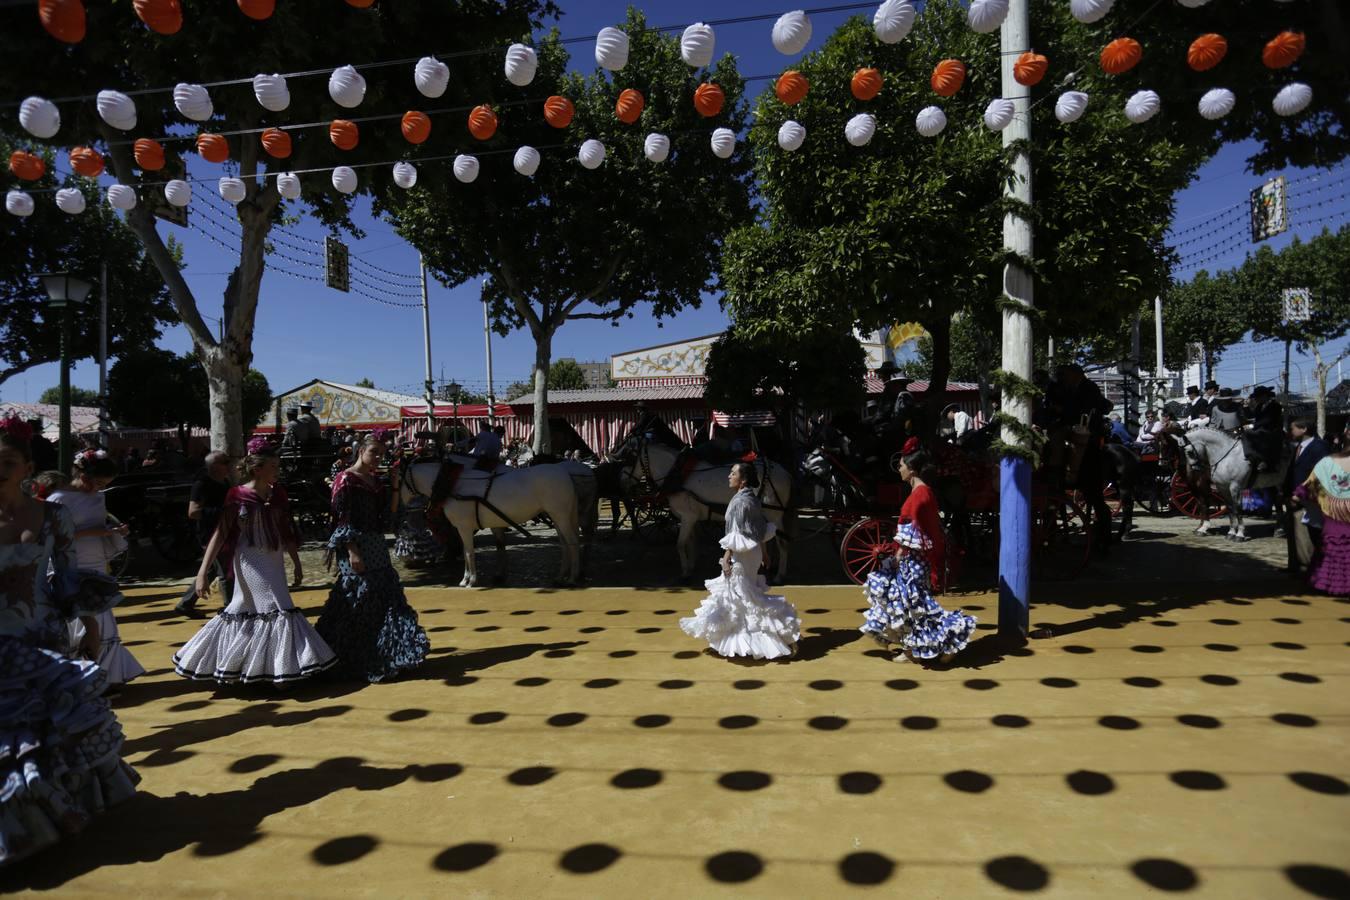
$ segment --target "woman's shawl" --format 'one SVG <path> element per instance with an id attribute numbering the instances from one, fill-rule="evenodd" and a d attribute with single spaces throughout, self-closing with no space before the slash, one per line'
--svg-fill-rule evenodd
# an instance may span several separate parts
<path id="1" fill-rule="evenodd" d="M 725 513 L 725 535 L 720 544 L 723 548 L 736 552 L 745 552 L 772 538 L 775 532 L 774 526 L 766 520 L 760 501 L 751 488 L 742 488 L 737 492 L 728 505 Z"/>

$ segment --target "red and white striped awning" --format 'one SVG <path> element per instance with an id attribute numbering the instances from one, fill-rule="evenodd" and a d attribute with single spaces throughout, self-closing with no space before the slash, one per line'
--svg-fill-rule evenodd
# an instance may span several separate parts
<path id="1" fill-rule="evenodd" d="M 776 424 L 776 417 L 772 411 L 759 410 L 736 413 L 731 413 L 720 411 L 713 411 L 711 415 L 712 421 L 717 425 L 723 427 L 768 427 Z"/>

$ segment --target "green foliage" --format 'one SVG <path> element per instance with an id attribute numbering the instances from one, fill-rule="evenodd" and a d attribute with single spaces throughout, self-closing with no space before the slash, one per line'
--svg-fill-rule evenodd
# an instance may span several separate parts
<path id="1" fill-rule="evenodd" d="M 502 402 L 515 400 L 524 397 L 533 395 L 534 388 L 532 383 L 524 381 L 517 381 L 508 385 L 499 396 Z"/>
<path id="2" fill-rule="evenodd" d="M 1001 321 L 996 311 L 991 308 L 959 314 L 951 319 L 949 380 L 976 383 L 990 381 L 990 373 L 999 366 L 1000 335 Z M 900 373 L 916 380 L 927 380 L 933 371 L 934 357 L 933 339 L 928 335 L 922 335 L 915 343 L 916 356 L 899 364 Z"/>
<path id="3" fill-rule="evenodd" d="M 70 390 L 71 394 L 71 406 L 76 407 L 97 407 L 99 403 L 98 391 L 72 386 Z M 60 386 L 52 386 L 43 391 L 38 402 L 42 404 L 59 405 L 61 401 Z"/>
<path id="4" fill-rule="evenodd" d="M 375 389 L 376 387 L 375 383 L 369 378 L 364 377 L 356 382 L 354 386 L 370 389 Z"/>
<path id="5" fill-rule="evenodd" d="M 1300 351 L 1306 352 L 1310 345 L 1336 340 L 1350 332 L 1350 225 L 1334 233 L 1327 229 L 1306 242 L 1295 239 L 1278 253 L 1264 245 L 1237 270 L 1235 277 L 1249 309 L 1247 323 L 1256 339 L 1291 340 Z M 1283 290 L 1287 288 L 1309 288 L 1312 296 L 1312 315 L 1307 322 L 1283 323 Z"/>
<path id="6" fill-rule="evenodd" d="M 0 216 L 0 383 L 30 368 L 59 359 L 60 316 L 49 309 L 47 295 L 36 275 L 45 272 L 66 271 L 92 282 L 98 281 L 103 263 L 107 263 L 109 280 L 109 329 L 110 354 L 149 344 L 159 337 L 163 324 L 175 317 L 161 277 L 144 255 L 138 240 L 104 201 L 93 183 L 83 178 L 58 179 L 53 173 L 55 157 L 47 153 L 47 174 L 30 188 L 79 187 L 86 196 L 86 212 L 74 217 L 58 211 L 50 194 L 33 194 L 39 208 L 30 217 Z M 99 289 L 96 285 L 83 308 L 71 311 L 71 361 L 96 357 L 99 345 Z M 27 145 L 0 132 L 0 158 L 7 159 L 14 148 Z"/>
<path id="7" fill-rule="evenodd" d="M 586 380 L 585 374 L 575 360 L 569 359 L 561 359 L 551 364 L 548 371 L 547 382 L 548 390 L 580 390 L 585 389 L 589 386 Z"/>
<path id="8" fill-rule="evenodd" d="M 823 330 L 799 333 L 791 340 L 750 336 L 734 327 L 717 339 L 711 347 L 706 369 L 708 381 L 704 399 L 714 408 L 734 411 L 773 408 L 799 404 L 814 410 L 857 407 L 862 401 L 866 354 L 852 333 Z"/>
<path id="9" fill-rule="evenodd" d="M 174 427 L 181 424 L 196 427 L 206 427 L 210 421 L 207 381 L 204 369 L 192 353 L 180 355 L 158 348 L 150 348 L 122 356 L 110 369 L 108 378 L 109 410 L 113 419 L 122 425 L 151 428 Z M 246 431 L 257 425 L 272 407 L 271 388 L 263 374 L 250 368 L 243 377 L 243 425 Z"/>
<path id="10" fill-rule="evenodd" d="M 1213 276 L 1203 269 L 1189 282 L 1172 284 L 1163 297 L 1164 361 L 1171 368 L 1181 368 L 1188 362 L 1191 345 L 1199 345 L 1203 358 L 1206 378 L 1210 377 L 1225 348 L 1240 341 L 1249 328 L 1257 311 L 1253 304 L 1254 297 L 1250 292 L 1241 290 L 1234 272 L 1220 272 Z"/>

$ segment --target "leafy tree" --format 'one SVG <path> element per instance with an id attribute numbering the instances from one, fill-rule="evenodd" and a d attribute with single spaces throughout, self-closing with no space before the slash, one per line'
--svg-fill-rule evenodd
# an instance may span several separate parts
<path id="1" fill-rule="evenodd" d="M 497 332 L 504 334 L 515 328 L 528 328 L 536 347 L 533 375 L 535 450 L 548 450 L 547 393 L 553 336 L 568 320 L 597 319 L 618 323 L 643 304 L 658 319 L 699 304 L 703 293 L 715 289 L 723 234 L 749 218 L 749 158 L 739 149 L 727 160 L 712 155 L 707 137 L 717 125 L 741 132 L 746 121 L 742 79 L 729 56 L 707 70 L 695 71 L 680 60 L 677 38 L 647 28 L 642 14 L 631 10 L 625 27 L 631 46 L 628 62 L 619 73 L 567 74 L 568 53 L 556 33 L 538 44 L 539 68 L 532 85 L 522 89 L 507 86 L 498 73 L 486 97 L 498 103 L 503 126 L 487 146 L 483 173 L 474 184 L 461 184 L 443 167 L 428 167 L 412 191 L 385 190 L 379 200 L 400 233 L 419 249 L 440 280 L 451 286 L 489 275 L 484 291 Z M 695 88 L 704 80 L 718 83 L 726 96 L 724 112 L 711 120 L 698 115 L 691 100 Z M 549 95 L 567 96 L 577 107 L 572 125 L 561 132 L 546 124 L 541 107 Z M 546 148 L 537 174 L 527 179 L 511 171 L 511 153 L 521 145 Z M 639 122 L 627 126 L 615 117 L 616 97 L 630 87 L 646 96 Z M 584 139 L 602 140 L 608 152 L 602 167 L 587 171 L 571 156 Z M 669 135 L 673 146 L 670 159 L 657 165 L 643 157 L 644 138 L 650 131 Z M 560 153 L 546 149 L 561 144 L 567 149 Z"/>
<path id="2" fill-rule="evenodd" d="M 97 407 L 99 403 L 99 396 L 97 391 L 71 386 L 71 405 L 77 407 Z M 40 404 L 60 405 L 61 400 L 61 393 L 59 385 L 45 389 L 38 400 Z"/>
<path id="3" fill-rule="evenodd" d="M 363 377 L 363 378 L 356 382 L 354 386 L 370 389 L 375 389 L 376 385 L 371 379 Z"/>
<path id="4" fill-rule="evenodd" d="M 865 351 L 851 333 L 825 330 L 799 334 L 796 341 L 788 343 L 748 336 L 734 327 L 718 338 L 711 347 L 706 370 L 708 382 L 704 397 L 714 408 L 734 411 L 760 409 L 788 411 L 801 407 L 817 410 L 855 407 L 861 403 L 866 362 Z"/>
<path id="5" fill-rule="evenodd" d="M 551 364 L 548 370 L 547 379 L 548 390 L 583 390 L 589 387 L 584 372 L 574 359 L 562 359 Z"/>
<path id="6" fill-rule="evenodd" d="M 518 381 L 508 385 L 500 395 L 501 399 L 505 401 L 513 400 L 533 394 L 534 387 L 530 382 Z"/>
<path id="7" fill-rule="evenodd" d="M 76 178 L 58 179 L 53 173 L 55 159 L 47 153 L 47 173 L 31 188 L 79 187 L 85 193 L 87 208 L 82 215 L 69 216 L 56 210 L 50 194 L 34 193 L 39 210 L 25 218 L 9 215 L 0 216 L 0 383 L 31 368 L 59 360 L 60 317 L 48 307 L 48 298 L 37 274 L 64 270 L 90 281 L 99 280 L 102 266 L 106 261 L 109 280 L 109 355 L 151 343 L 160 336 L 162 324 L 175 318 L 162 278 L 145 256 L 135 236 L 101 200 L 91 182 Z M 70 356 L 73 361 L 96 357 L 99 349 L 99 287 L 94 287 L 83 310 L 72 311 Z M 6 159 L 22 144 L 0 131 L 0 158 Z M 178 259 L 178 247 L 170 246 L 170 257 Z"/>
<path id="8" fill-rule="evenodd" d="M 125 218 L 167 285 L 176 310 L 207 373 L 212 444 L 236 454 L 243 450 L 243 384 L 252 355 L 253 328 L 261 283 L 270 251 L 267 234 L 284 213 L 275 178 L 261 177 L 284 171 L 304 172 L 300 202 L 331 228 L 359 234 L 348 217 L 354 197 L 337 192 L 322 171 L 338 164 L 396 158 L 408 152 L 397 121 L 406 109 L 456 109 L 477 102 L 502 80 L 500 54 L 480 51 L 503 46 L 536 26 L 543 15 L 557 12 L 549 0 L 465 0 L 459 3 L 383 3 L 367 9 L 343 3 L 324 8 L 319 21 L 311 4 L 280 3 L 269 20 L 259 23 L 243 15 L 234 3 L 190 4 L 183 29 L 173 36 L 159 36 L 134 22 L 129 3 L 88 4 L 86 38 L 69 50 L 44 32 L 32 4 L 0 6 L 0 97 L 82 96 L 111 85 L 136 97 L 138 124 L 132 133 L 117 132 L 97 117 L 92 102 L 64 103 L 62 129 L 53 141 L 61 146 L 92 144 L 104 151 L 116 181 L 136 187 L 142 200 Z M 193 163 L 200 175 L 233 174 L 245 180 L 246 198 L 236 206 L 241 233 L 238 267 L 225 289 L 225 337 L 219 341 L 203 318 L 202 303 L 182 277 L 170 245 L 157 233 L 152 200 L 161 193 L 162 172 L 139 173 L 133 160 L 131 138 L 170 135 L 164 142 L 172 167 L 191 149 L 198 127 L 185 125 L 164 89 L 184 80 L 225 84 L 210 89 L 215 115 L 200 130 L 227 134 L 231 162 L 222 169 Z M 458 57 L 447 94 L 432 102 L 417 92 L 408 66 L 367 69 L 368 91 L 358 115 L 381 117 L 361 124 L 360 151 L 343 154 L 328 141 L 327 122 L 352 114 L 329 99 L 324 76 L 290 78 L 290 106 L 281 114 L 265 111 L 248 87 L 232 81 L 259 72 L 310 70 L 323 74 L 344 60 L 371 61 L 416 57 L 425 52 Z M 261 151 L 259 133 L 268 126 L 288 128 L 294 150 L 287 160 L 272 159 Z M 460 143 L 462 131 L 445 118 L 419 152 L 442 156 Z M 390 175 L 361 169 L 359 192 L 369 191 Z M 64 220 L 64 215 L 45 208 L 39 214 Z"/>
<path id="9" fill-rule="evenodd" d="M 1163 299 L 1164 343 L 1164 360 L 1172 368 L 1181 368 L 1188 362 L 1190 346 L 1199 345 L 1206 379 L 1210 379 L 1224 349 L 1240 340 L 1251 326 L 1254 314 L 1252 293 L 1242 290 L 1233 272 L 1220 272 L 1211 277 L 1207 271 L 1201 270 L 1188 282 L 1171 284 Z"/>
<path id="10" fill-rule="evenodd" d="M 110 369 L 108 381 L 110 415 L 122 425 L 152 428 L 185 426 L 206 428 L 211 422 L 210 401 L 206 371 L 193 354 L 178 355 L 157 347 L 122 356 Z M 243 378 L 241 430 L 247 431 L 258 424 L 271 408 L 272 400 L 270 386 L 263 374 L 250 368 Z"/>

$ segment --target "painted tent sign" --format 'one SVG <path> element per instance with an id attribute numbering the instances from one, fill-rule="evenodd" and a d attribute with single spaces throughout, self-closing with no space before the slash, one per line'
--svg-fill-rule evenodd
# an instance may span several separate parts
<path id="1" fill-rule="evenodd" d="M 720 335 L 710 335 L 675 343 L 624 352 L 611 357 L 611 374 L 616 381 L 641 378 L 693 376 L 702 376 L 706 374 L 706 365 L 711 346 Z"/>
<path id="2" fill-rule="evenodd" d="M 275 422 L 284 421 L 286 411 L 305 403 L 312 404 L 314 414 L 324 426 L 334 425 L 359 429 L 377 426 L 396 427 L 401 423 L 401 407 L 420 403 L 417 397 L 317 380 L 277 396 L 272 415 Z"/>

